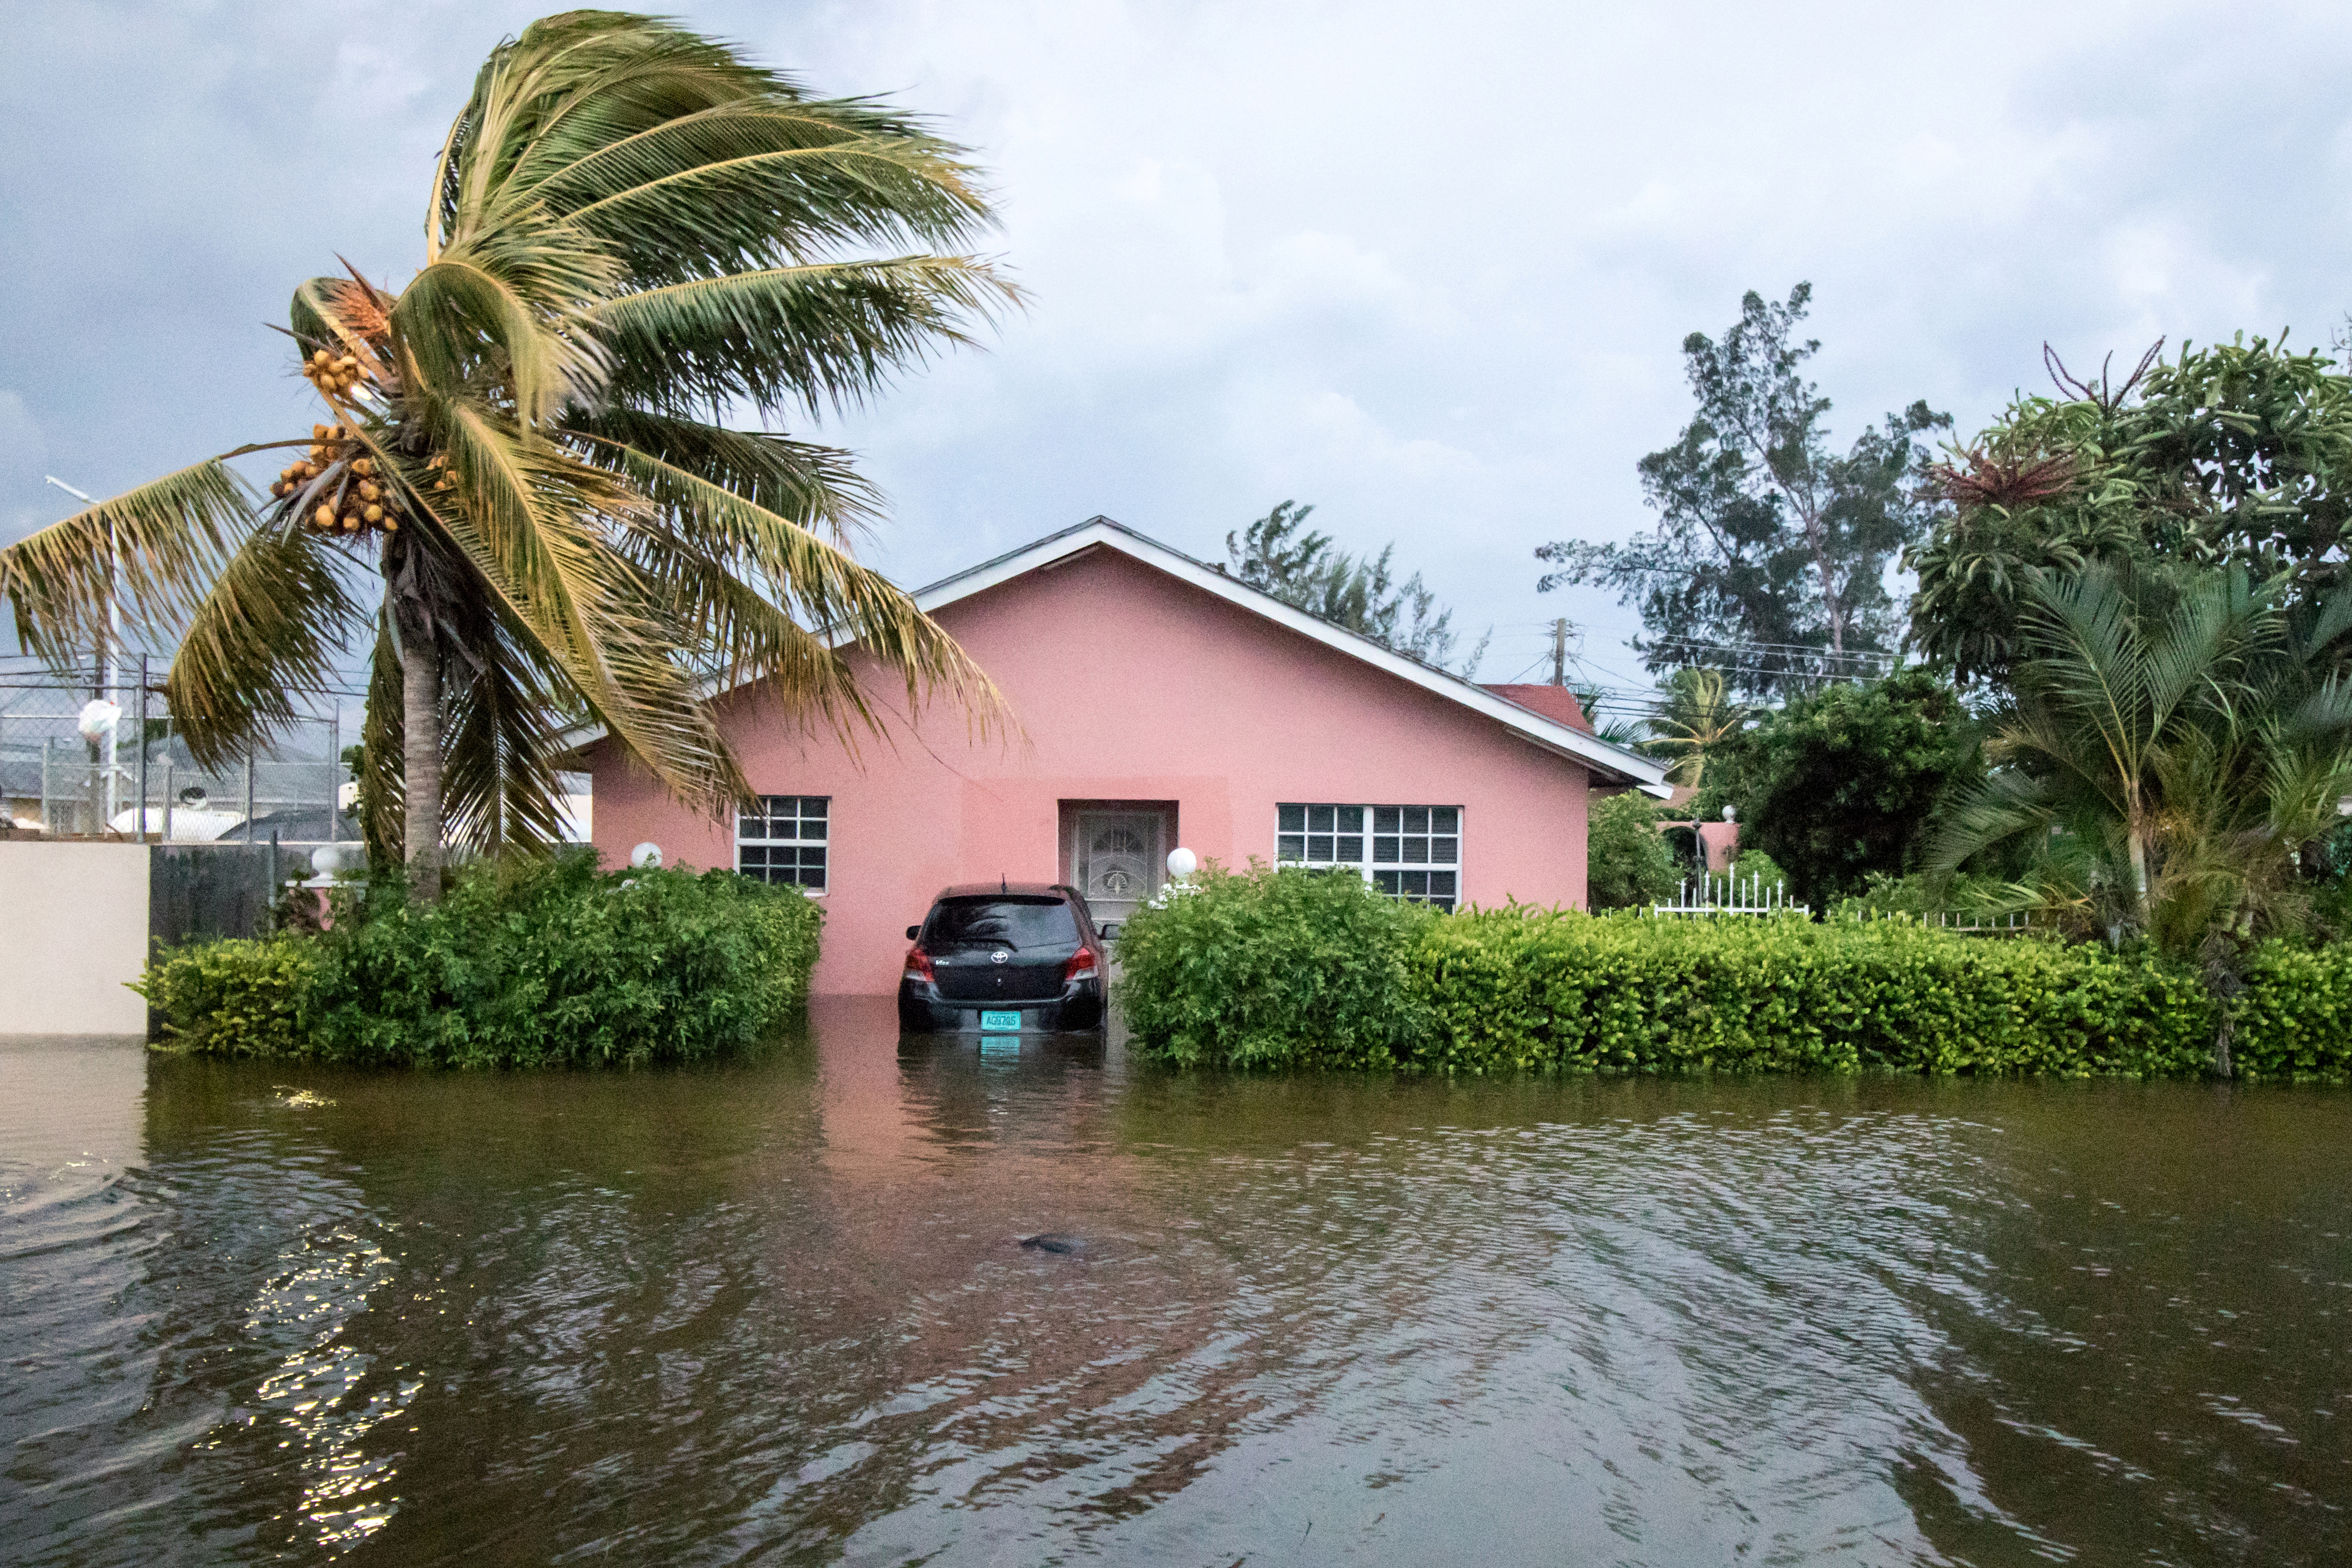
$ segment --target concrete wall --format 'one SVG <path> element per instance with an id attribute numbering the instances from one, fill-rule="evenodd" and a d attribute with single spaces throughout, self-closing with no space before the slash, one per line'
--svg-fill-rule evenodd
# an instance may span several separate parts
<path id="1" fill-rule="evenodd" d="M 147 1026 L 146 1002 L 123 986 L 142 971 L 149 943 L 150 851 L 136 843 L 0 841 L 0 1034 L 145 1035 Z"/>
<path id="2" fill-rule="evenodd" d="M 832 796 L 825 946 L 813 985 L 818 994 L 887 993 L 897 986 L 908 924 L 920 920 L 941 885 L 971 880 L 1055 880 L 1061 873 L 1061 803 L 1071 801 L 1175 801 L 1178 841 L 1230 867 L 1276 857 L 1277 801 L 1461 805 L 1463 899 L 1491 906 L 1507 900 L 1580 905 L 1585 901 L 1587 769 L 1515 737 L 1495 721 L 1114 551 L 1102 549 L 947 605 L 937 618 L 1006 694 L 1024 733 L 1008 743 L 971 741 L 961 714 L 926 715 L 919 726 L 893 723 L 888 741 L 864 737 L 858 758 L 748 693 L 724 704 L 721 718 L 758 792 Z M 611 866 L 642 840 L 661 844 L 671 864 L 732 866 L 732 825 L 682 809 L 603 744 L 593 748 L 595 841 Z M 904 687 L 868 668 L 866 689 L 887 708 L 898 706 Z"/>

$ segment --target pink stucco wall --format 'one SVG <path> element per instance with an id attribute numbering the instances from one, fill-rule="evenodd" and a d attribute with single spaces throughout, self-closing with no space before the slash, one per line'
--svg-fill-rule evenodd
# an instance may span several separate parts
<path id="1" fill-rule="evenodd" d="M 908 925 L 948 883 L 985 879 L 1054 881 L 1063 876 L 1059 803 L 1073 800 L 1175 800 L 1176 841 L 1229 866 L 1274 856 L 1277 801 L 1461 804 L 1465 902 L 1583 904 L 1587 773 L 1581 765 L 1542 750 L 1488 719 L 1121 554 L 1100 548 L 946 606 L 936 616 L 1008 696 L 1024 733 L 1012 741 L 971 744 L 960 713 L 926 713 L 913 733 L 899 722 L 889 743 L 862 740 L 863 768 L 832 737 L 808 735 L 754 697 L 736 698 L 722 719 L 759 792 L 832 796 L 826 933 L 814 988 L 820 994 L 884 994 L 895 989 Z M 604 745 L 593 748 L 594 841 L 614 865 L 639 841 L 659 842 L 670 864 L 732 865 L 731 826 L 679 808 Z M 894 706 L 901 692 L 882 676 L 870 686 Z"/>

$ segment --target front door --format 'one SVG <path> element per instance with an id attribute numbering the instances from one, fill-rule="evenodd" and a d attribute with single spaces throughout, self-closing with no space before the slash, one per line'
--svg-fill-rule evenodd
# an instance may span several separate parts
<path id="1" fill-rule="evenodd" d="M 1165 813 L 1155 810 L 1081 808 L 1075 812 L 1071 862 L 1074 883 L 1086 898 L 1098 925 L 1122 922 L 1157 892 L 1162 880 L 1168 837 Z"/>

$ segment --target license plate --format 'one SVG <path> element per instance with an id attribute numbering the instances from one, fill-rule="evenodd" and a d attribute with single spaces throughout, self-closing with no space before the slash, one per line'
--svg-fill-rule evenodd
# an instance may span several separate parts
<path id="1" fill-rule="evenodd" d="M 983 1010 L 981 1015 L 981 1027 L 983 1031 L 1018 1031 L 1022 1027 L 1022 1015 L 1017 1011 Z"/>
<path id="2" fill-rule="evenodd" d="M 982 1055 L 1001 1054 L 1019 1055 L 1021 1041 L 1019 1035 L 1006 1034 L 984 1034 L 981 1037 L 980 1049 Z"/>

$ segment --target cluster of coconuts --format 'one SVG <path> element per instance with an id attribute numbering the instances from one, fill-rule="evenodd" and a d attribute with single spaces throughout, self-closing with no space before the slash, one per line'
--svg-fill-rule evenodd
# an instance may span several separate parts
<path id="1" fill-rule="evenodd" d="M 362 380 L 362 371 L 357 357 L 347 354 L 338 357 L 326 349 L 319 349 L 302 364 L 302 373 L 323 393 L 348 394 Z"/>
<path id="2" fill-rule="evenodd" d="M 271 495 L 282 498 L 295 496 L 325 476 L 335 475 L 336 484 L 318 486 L 313 491 L 319 504 L 307 510 L 301 520 L 319 530 L 354 533 L 366 529 L 397 530 L 399 523 L 385 486 L 378 481 L 375 461 L 343 424 L 314 424 L 312 443 L 305 460 L 288 466 L 271 486 Z"/>

